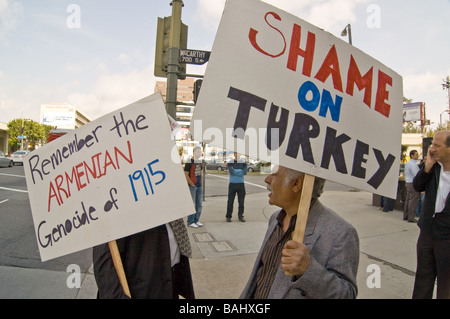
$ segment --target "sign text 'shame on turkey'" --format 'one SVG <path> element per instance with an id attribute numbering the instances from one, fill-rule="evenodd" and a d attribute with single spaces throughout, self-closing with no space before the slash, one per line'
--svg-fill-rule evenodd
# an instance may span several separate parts
<path id="1" fill-rule="evenodd" d="M 340 39 L 286 12 L 257 0 L 228 0 L 221 20 L 191 124 L 193 138 L 225 149 L 236 150 L 241 153 L 363 190 L 394 198 L 396 197 L 401 149 L 402 106 L 403 88 L 401 76 L 375 59 Z"/>

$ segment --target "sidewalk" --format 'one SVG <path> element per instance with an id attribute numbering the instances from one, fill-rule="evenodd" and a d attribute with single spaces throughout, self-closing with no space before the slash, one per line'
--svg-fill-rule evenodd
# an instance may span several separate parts
<path id="1" fill-rule="evenodd" d="M 237 299 L 246 283 L 266 231 L 268 219 L 277 208 L 268 204 L 267 192 L 248 194 L 245 200 L 245 224 L 237 220 L 237 202 L 231 223 L 225 222 L 226 196 L 207 197 L 203 204 L 203 210 L 201 220 L 205 226 L 197 229 L 188 228 L 194 256 L 190 259 L 195 291 L 197 299 L 209 299 L 214 298 Z M 366 192 L 336 191 L 325 191 L 320 199 L 322 203 L 331 208 L 349 222 L 357 229 L 360 239 L 360 264 L 358 274 L 358 298 L 371 299 L 381 298 L 386 299 L 411 299 L 416 263 L 415 247 L 419 232 L 417 225 L 403 221 L 401 211 L 384 213 L 372 205 L 372 194 Z M 82 274 L 81 289 L 68 289 L 66 283 L 69 273 L 63 272 L 0 266 L 0 275 L 2 286 L 0 298 L 45 298 L 90 299 L 96 297 L 97 290 L 91 266 L 88 274 Z M 380 288 L 368 288 L 367 281 L 373 272 L 373 268 L 367 269 L 369 265 L 378 266 L 381 271 Z"/>
<path id="2" fill-rule="evenodd" d="M 415 247 L 419 232 L 417 225 L 402 220 L 402 211 L 384 213 L 372 205 L 372 194 L 366 192 L 336 191 L 326 191 L 320 198 L 323 204 L 331 208 L 349 222 L 357 229 L 360 239 L 360 263 L 358 273 L 358 298 L 367 299 L 411 299 L 416 261 Z M 226 196 L 206 198 L 201 219 L 205 226 L 197 229 L 189 228 L 194 252 L 191 265 L 197 298 L 238 298 L 247 281 L 266 231 L 268 219 L 277 208 L 267 204 L 267 193 L 246 195 L 245 208 L 246 223 L 240 223 L 235 215 L 231 223 L 225 223 Z M 368 265 L 379 265 L 381 272 L 380 288 L 369 288 L 366 282 L 372 283 L 373 266 L 368 271 Z M 234 212 L 237 212 L 237 203 Z"/>

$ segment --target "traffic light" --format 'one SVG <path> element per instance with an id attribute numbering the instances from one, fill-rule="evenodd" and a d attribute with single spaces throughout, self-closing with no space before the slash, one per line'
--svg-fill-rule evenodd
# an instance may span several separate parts
<path id="1" fill-rule="evenodd" d="M 158 18 L 158 16 L 157 30 L 156 45 L 155 50 L 155 54 L 154 75 L 158 77 L 167 77 L 168 58 L 169 44 L 169 40 L 171 21 L 171 17 Z M 180 44 L 180 49 L 187 49 L 187 41 L 188 29 L 187 25 L 181 23 Z M 179 79 L 185 79 L 186 69 L 186 64 L 179 64 Z"/>
<path id="2" fill-rule="evenodd" d="M 196 80 L 194 84 L 194 88 L 193 95 L 194 103 L 198 102 L 197 101 L 200 90 L 202 83 L 203 80 L 201 79 L 197 80 Z"/>

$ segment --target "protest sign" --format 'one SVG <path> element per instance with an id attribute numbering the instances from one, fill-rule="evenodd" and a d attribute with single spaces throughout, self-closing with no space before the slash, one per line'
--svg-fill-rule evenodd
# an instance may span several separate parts
<path id="1" fill-rule="evenodd" d="M 191 214 L 194 210 L 191 196 L 188 189 L 182 167 L 177 159 L 172 158 L 173 151 L 176 147 L 171 135 L 170 125 L 161 95 L 155 94 L 89 123 L 29 154 L 23 162 L 38 245 L 42 261 L 50 259 L 108 242 L 164 224 Z"/>
<path id="2" fill-rule="evenodd" d="M 292 15 L 258 0 L 227 0 L 191 123 L 193 138 L 215 146 L 237 151 L 261 159 L 270 158 L 271 162 L 360 189 L 390 197 L 396 198 L 401 148 L 402 102 L 402 77 L 373 58 L 342 40 Z"/>

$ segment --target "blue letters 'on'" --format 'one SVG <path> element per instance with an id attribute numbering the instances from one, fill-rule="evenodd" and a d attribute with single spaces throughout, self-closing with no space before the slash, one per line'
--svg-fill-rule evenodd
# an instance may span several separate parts
<path id="1" fill-rule="evenodd" d="M 303 83 L 298 92 L 298 100 L 302 108 L 308 112 L 312 112 L 316 110 L 320 103 L 319 116 L 326 117 L 328 109 L 330 111 L 331 119 L 336 122 L 339 122 L 341 106 L 343 98 L 337 95 L 336 96 L 336 102 L 334 102 L 330 92 L 324 89 L 322 94 L 322 98 L 319 90 L 315 84 L 310 81 L 306 81 L 308 82 Z M 311 93 L 312 97 L 308 100 L 307 96 L 310 91 Z"/>

